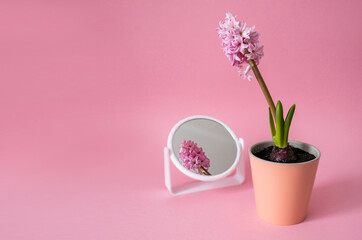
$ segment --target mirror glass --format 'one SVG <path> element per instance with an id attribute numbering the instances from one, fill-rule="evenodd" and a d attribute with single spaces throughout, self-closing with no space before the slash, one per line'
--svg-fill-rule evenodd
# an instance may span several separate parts
<path id="1" fill-rule="evenodd" d="M 235 140 L 228 130 L 221 124 L 215 121 L 207 119 L 193 119 L 183 123 L 183 124 L 178 127 L 174 133 L 172 140 L 172 149 L 177 160 L 182 164 L 179 155 L 181 143 L 185 140 L 190 140 L 196 143 L 198 147 L 201 147 L 206 156 L 210 161 L 210 166 L 207 171 L 212 175 L 217 175 L 223 173 L 231 167 L 236 160 L 237 152 L 237 144 Z"/>

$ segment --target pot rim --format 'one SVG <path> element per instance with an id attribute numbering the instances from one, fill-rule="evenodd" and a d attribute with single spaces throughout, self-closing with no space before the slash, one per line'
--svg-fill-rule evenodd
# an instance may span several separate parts
<path id="1" fill-rule="evenodd" d="M 319 149 L 312 145 L 304 142 L 291 140 L 289 141 L 288 141 L 290 145 L 296 147 L 301 148 L 299 147 L 305 145 L 303 146 L 313 149 L 316 154 L 313 153 L 313 155 L 317 156 L 315 158 L 308 161 L 297 163 L 288 163 L 274 162 L 263 159 L 256 156 L 255 155 L 252 151 L 252 149 L 262 144 L 268 144 L 266 145 L 273 144 L 275 143 L 271 140 L 268 140 L 264 141 L 258 142 L 249 147 L 248 151 L 249 153 L 249 155 L 251 155 L 256 159 L 272 164 L 283 165 L 289 165 L 287 166 L 295 165 L 299 165 L 306 164 L 319 160 L 321 156 L 321 151 L 320 153 Z M 311 151 L 307 151 L 307 152 L 311 153 Z M 295 145 L 299 145 L 300 146 L 295 146 Z M 303 150 L 306 151 L 304 148 Z"/>

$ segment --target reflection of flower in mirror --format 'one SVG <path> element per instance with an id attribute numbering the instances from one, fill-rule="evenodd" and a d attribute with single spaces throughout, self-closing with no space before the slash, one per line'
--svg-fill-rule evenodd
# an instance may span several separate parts
<path id="1" fill-rule="evenodd" d="M 198 147 L 196 142 L 189 140 L 188 141 L 184 140 L 181 144 L 180 148 L 179 157 L 180 161 L 184 167 L 188 169 L 188 170 L 195 171 L 200 174 L 211 175 L 207 170 L 210 166 L 210 161 L 205 154 L 202 148 L 203 147 Z"/>

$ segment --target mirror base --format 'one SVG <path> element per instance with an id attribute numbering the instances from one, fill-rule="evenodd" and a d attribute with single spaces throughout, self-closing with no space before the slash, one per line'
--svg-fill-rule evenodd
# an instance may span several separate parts
<path id="1" fill-rule="evenodd" d="M 182 185 L 178 186 L 172 186 L 172 180 L 170 168 L 170 151 L 168 147 L 164 147 L 164 160 L 165 184 L 167 188 L 172 195 L 177 196 L 197 192 L 226 187 L 238 185 L 244 182 L 245 178 L 244 159 L 244 141 L 240 137 L 239 141 L 241 148 L 240 161 L 236 167 L 236 171 L 234 175 L 217 180 L 208 182 L 201 181 Z"/>

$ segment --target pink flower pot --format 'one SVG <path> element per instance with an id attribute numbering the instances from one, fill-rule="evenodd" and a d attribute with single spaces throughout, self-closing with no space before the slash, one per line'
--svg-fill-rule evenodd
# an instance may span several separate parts
<path id="1" fill-rule="evenodd" d="M 293 225 L 301 222 L 306 218 L 310 198 L 312 191 L 320 157 L 320 151 L 313 146 L 305 143 L 294 141 L 289 141 L 291 146 L 299 148 L 312 154 L 317 157 L 309 161 L 301 163 L 277 163 L 264 160 L 255 156 L 254 154 L 267 147 L 274 145 L 273 141 L 266 141 L 255 144 L 250 147 L 249 151 L 254 189 L 257 212 L 260 218 L 267 222 L 278 225 Z"/>

